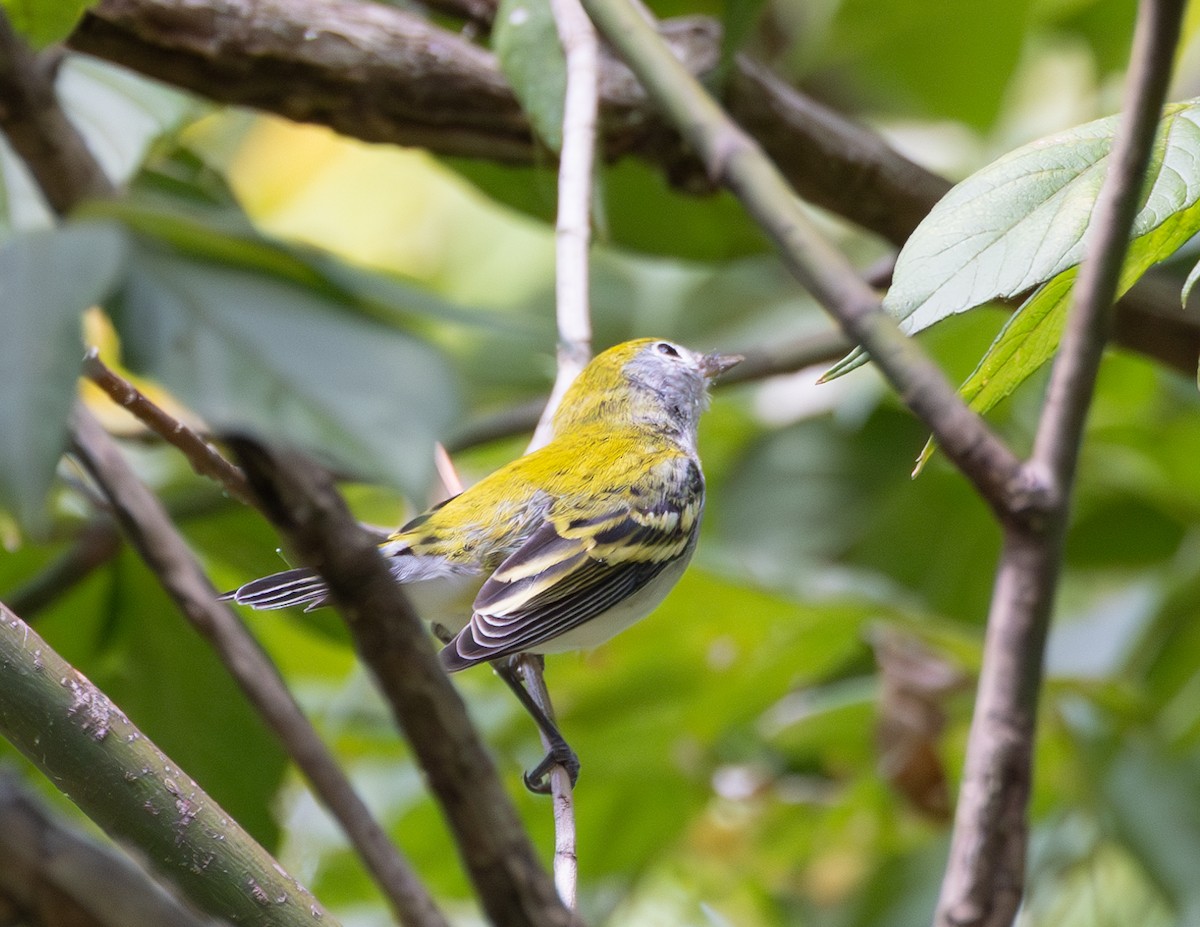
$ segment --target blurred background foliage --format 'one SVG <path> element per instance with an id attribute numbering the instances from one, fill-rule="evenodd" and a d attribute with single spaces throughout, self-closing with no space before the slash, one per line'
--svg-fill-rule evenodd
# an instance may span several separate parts
<path id="1" fill-rule="evenodd" d="M 577 799 L 583 911 L 593 925 L 909 925 L 929 922 L 946 851 L 948 804 L 960 768 L 999 536 L 985 508 L 941 459 L 914 482 L 907 476 L 926 436 L 869 369 L 819 388 L 815 370 L 720 390 L 700 433 L 711 498 L 696 563 L 657 614 L 592 654 L 551 658 L 547 675 L 564 728 L 584 763 Z M 340 138 L 330 131 L 213 107 L 94 60 L 73 57 L 59 79 L 64 102 L 127 197 L 89 212 L 88 221 L 119 229 L 127 250 L 109 314 L 89 314 L 86 337 L 111 361 L 150 375 L 139 383 L 184 415 L 242 416 L 254 424 L 288 415 L 354 477 L 344 488 L 362 520 L 392 526 L 430 501 L 429 438 L 451 441 L 485 416 L 544 395 L 553 376 L 553 172 L 457 161 Z M 1039 729 L 1026 926 L 1195 923 L 1200 903 L 1200 497 L 1200 407 L 1193 380 L 1115 350 L 1104 364 L 1087 438 Z M 1015 145 L 1116 110 L 1134 4 L 1112 0 L 1004 0 L 969 9 L 914 0 L 662 0 L 657 13 L 718 15 L 744 48 L 811 93 L 872 124 L 917 162 L 959 178 Z M 349 925 L 386 924 L 386 912 L 357 861 L 220 668 L 130 551 L 120 550 L 90 575 L 24 615 Z M 642 163 L 607 166 L 600 177 L 593 297 L 597 348 L 635 335 L 667 335 L 699 348 L 751 349 L 828 326 L 729 197 L 688 198 Z M 463 925 L 479 920 L 444 827 L 333 615 L 247 615 L 247 620 L 406 853 Z M 225 497 L 98 395 L 83 391 L 170 509 L 220 588 L 281 567 L 278 540 L 260 517 Z M 3 516 L 0 595 L 16 607 L 94 517 L 69 464 L 62 465 L 41 537 Z M 549 805 L 520 788 L 519 773 L 540 755 L 533 727 L 485 670 L 456 677 L 547 860 L 552 846 Z M 957 380 L 970 370 L 1004 318 L 989 309 L 950 321 L 921 338 Z M 8 240 L 51 222 L 8 149 L 3 150 L 2 232 Z M 1027 448 L 1044 378 L 1036 376 L 990 416 L 1017 448 Z M 1172 99 L 1200 94 L 1200 8 L 1192 6 Z M 161 306 L 162 292 L 176 294 L 186 344 L 132 323 L 142 299 Z M 457 454 L 464 479 L 473 480 L 522 450 L 522 434 Z M 822 215 L 829 232 L 864 267 L 886 252 L 880 241 Z"/>

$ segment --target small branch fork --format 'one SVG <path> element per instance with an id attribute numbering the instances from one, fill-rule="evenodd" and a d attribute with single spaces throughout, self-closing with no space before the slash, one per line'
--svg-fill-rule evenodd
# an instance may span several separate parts
<path id="1" fill-rule="evenodd" d="M 587 11 L 706 166 L 711 177 L 727 186 L 774 240 L 788 268 L 837 320 L 850 338 L 864 347 L 904 402 L 929 427 L 957 467 L 991 505 L 1004 531 L 1004 546 L 990 610 L 983 665 L 948 866 L 935 918 L 936 927 L 1009 927 L 1022 894 L 1033 739 L 1045 640 L 1056 586 L 1077 458 L 1099 363 L 1111 326 L 1113 301 L 1142 180 L 1165 94 L 1184 0 L 1142 0 L 1124 114 L 1107 177 L 1094 212 L 1086 259 L 1077 283 L 1073 310 L 1054 368 L 1031 459 L 1024 463 L 973 414 L 918 346 L 902 335 L 842 256 L 818 235 L 784 180 L 755 141 L 734 123 L 675 59 L 631 0 L 582 0 Z"/>
<path id="2" fill-rule="evenodd" d="M 1079 451 L 1101 357 L 1112 326 L 1114 299 L 1144 176 L 1168 85 L 1174 50 L 1179 38 L 1185 0 L 1143 0 L 1139 7 L 1122 119 L 1089 228 L 1085 259 L 1074 290 L 1073 305 L 1054 366 L 1027 471 L 1046 487 L 1052 503 L 1040 523 L 1010 525 L 1005 533 L 1001 562 L 990 609 L 983 664 L 948 863 L 935 918 L 935 927 L 1007 927 L 1020 904 L 1027 839 L 1026 809 L 1030 790 L 1033 743 L 1044 650 L 1057 582 Z"/>

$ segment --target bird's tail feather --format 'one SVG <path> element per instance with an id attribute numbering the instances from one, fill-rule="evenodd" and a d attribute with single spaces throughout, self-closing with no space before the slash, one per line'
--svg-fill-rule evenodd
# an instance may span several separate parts
<path id="1" fill-rule="evenodd" d="M 329 598 L 327 585 L 315 571 L 307 569 L 292 569 L 256 579 L 220 597 L 224 599 L 231 599 L 239 604 L 246 605 L 258 610 L 268 610 L 281 609 L 303 604 L 310 610 L 328 604 Z"/>

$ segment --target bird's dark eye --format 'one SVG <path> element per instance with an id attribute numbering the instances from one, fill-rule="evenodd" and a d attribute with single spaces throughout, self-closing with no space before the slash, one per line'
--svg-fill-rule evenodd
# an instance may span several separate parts
<path id="1" fill-rule="evenodd" d="M 676 348 L 670 344 L 665 342 L 661 342 L 656 345 L 658 352 L 666 356 L 675 357 L 679 357 L 679 354 Z"/>

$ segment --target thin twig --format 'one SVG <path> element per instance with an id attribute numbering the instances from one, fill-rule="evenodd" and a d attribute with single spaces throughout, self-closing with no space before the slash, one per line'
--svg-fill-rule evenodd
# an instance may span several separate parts
<path id="1" fill-rule="evenodd" d="M 878 297 L 858 276 L 843 254 L 824 240 L 787 183 L 756 142 L 737 125 L 677 61 L 628 0 L 582 0 L 585 8 L 606 38 L 617 49 L 716 180 L 726 184 L 775 243 L 786 266 L 836 320 L 850 338 L 867 349 L 873 361 L 909 408 L 929 427 L 941 447 L 999 515 L 1006 520 L 1036 509 L 1041 502 L 1026 484 L 1020 460 L 962 400 L 948 380 L 917 343 L 903 335 L 892 320 L 882 311 Z"/>
<path id="2" fill-rule="evenodd" d="M 156 404 L 131 383 L 115 373 L 100 359 L 97 349 L 93 347 L 84 356 L 83 372 L 86 377 L 103 390 L 116 404 L 127 410 L 166 442 L 176 447 L 185 457 L 196 474 L 214 479 L 226 488 L 230 495 L 249 505 L 250 499 L 244 475 L 199 434 Z"/>
<path id="3" fill-rule="evenodd" d="M 157 498 L 137 479 L 113 441 L 82 405 L 76 409 L 72 429 L 76 454 L 110 501 L 114 512 L 129 538 L 194 628 L 211 643 L 215 652 L 342 828 L 402 922 L 413 927 L 445 927 L 447 922 L 412 869 L 376 821 L 289 692 L 274 665 L 242 623 L 217 598 L 216 593 Z"/>
<path id="4" fill-rule="evenodd" d="M 556 381 L 530 444 L 530 449 L 545 445 L 552 435 L 552 418 L 565 391 L 590 359 L 591 327 L 589 304 L 589 261 L 592 182 L 598 106 L 598 47 L 594 30 L 577 0 L 551 0 L 551 7 L 566 60 L 566 84 L 563 123 L 563 141 L 558 174 L 558 204 L 556 222 L 556 312 L 558 341 Z"/>
<path id="5" fill-rule="evenodd" d="M 558 208 L 556 222 L 556 313 L 558 336 L 556 381 L 527 450 L 544 446 L 553 437 L 553 417 L 567 389 L 590 360 L 592 335 L 589 293 L 590 220 L 598 106 L 598 44 L 596 34 L 578 0 L 551 0 L 551 7 L 566 61 L 566 78 L 562 148 L 558 174 Z M 576 904 L 578 867 L 572 783 L 568 771 L 559 764 L 549 770 L 555 828 L 554 874 L 557 890 L 565 905 L 574 910 Z M 526 657 L 518 660 L 518 670 L 535 703 L 552 719 L 553 709 L 542 671 L 543 661 Z M 546 750 L 552 746 L 544 730 L 540 736 Z"/>
<path id="6" fill-rule="evenodd" d="M 1045 483 L 1051 505 L 1042 521 L 1008 524 L 988 624 L 983 663 L 947 869 L 935 917 L 936 927 L 1008 927 L 1020 903 L 1024 876 L 1033 742 L 1045 644 L 1062 557 L 1062 548 L 1079 451 L 1101 357 L 1112 323 L 1114 297 L 1167 87 L 1185 0 L 1144 0 L 1140 6 L 1129 72 L 1124 110 L 1105 177 L 1089 224 L 1086 254 L 1074 291 L 1072 308 L 1056 360 L 1028 468 L 1032 479 Z"/>

